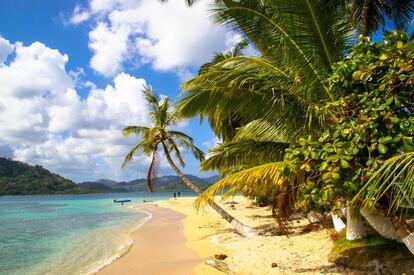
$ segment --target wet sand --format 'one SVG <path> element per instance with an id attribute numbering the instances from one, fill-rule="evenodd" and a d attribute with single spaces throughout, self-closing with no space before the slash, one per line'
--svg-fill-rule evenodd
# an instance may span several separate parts
<path id="1" fill-rule="evenodd" d="M 137 207 L 149 212 L 153 215 L 151 219 L 132 233 L 134 244 L 128 253 L 113 263 L 105 267 L 96 274 L 107 275 L 119 274 L 126 275 L 130 274 L 151 275 L 165 274 L 172 275 L 180 275 L 193 274 L 194 267 L 204 261 L 194 251 L 187 247 L 184 234 L 183 221 L 185 215 L 172 210 L 151 204 L 144 204 Z"/>

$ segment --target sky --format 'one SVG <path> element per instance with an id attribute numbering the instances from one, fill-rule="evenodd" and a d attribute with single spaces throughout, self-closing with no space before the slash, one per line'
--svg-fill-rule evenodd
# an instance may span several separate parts
<path id="1" fill-rule="evenodd" d="M 123 158 L 139 137 L 123 137 L 120 131 L 127 125 L 151 125 L 141 92 L 143 84 L 150 85 L 159 95 L 175 98 L 180 94 L 180 83 L 194 76 L 200 65 L 208 62 L 216 51 L 230 50 L 241 37 L 212 22 L 209 17 L 212 0 L 201 0 L 189 9 L 182 0 L 170 0 L 166 5 L 154 0 L 33 0 L 0 1 L 0 156 L 8 157 L 31 164 L 37 164 L 77 182 L 107 178 L 118 180 L 128 180 L 145 177 L 150 159 L 140 153 L 125 170 L 120 169 Z M 208 125 L 195 119 L 179 123 L 178 129 L 192 135 L 196 145 L 205 151 L 214 146 L 217 141 Z M 185 151 L 186 166 L 183 172 L 203 176 L 210 176 L 199 172 L 198 162 Z M 173 174 L 165 161 L 160 161 L 160 175 Z"/>

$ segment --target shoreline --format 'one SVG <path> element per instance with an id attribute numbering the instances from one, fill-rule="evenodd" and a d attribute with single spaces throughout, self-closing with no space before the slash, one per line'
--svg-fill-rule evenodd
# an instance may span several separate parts
<path id="1" fill-rule="evenodd" d="M 138 225 L 136 229 L 131 231 L 131 235 L 133 242 L 127 251 L 111 262 L 99 269 L 94 274 L 104 275 L 107 274 L 159 274 L 193 274 L 193 270 L 196 265 L 202 261 L 195 252 L 187 247 L 182 221 L 186 216 L 176 211 L 158 205 L 159 202 L 154 203 L 142 203 L 132 207 L 151 215 L 142 224 Z"/>
<path id="2" fill-rule="evenodd" d="M 138 210 L 148 215 L 145 219 L 141 220 L 136 226 L 128 231 L 130 238 L 128 241 L 121 245 L 115 254 L 113 254 L 100 262 L 95 266 L 89 270 L 88 270 L 86 274 L 89 275 L 96 274 L 103 269 L 108 266 L 115 262 L 127 254 L 131 249 L 135 243 L 133 236 L 134 232 L 138 230 L 143 226 L 151 219 L 153 215 L 149 212 L 142 209 L 140 209 L 136 206 L 131 206 L 131 208 Z"/>

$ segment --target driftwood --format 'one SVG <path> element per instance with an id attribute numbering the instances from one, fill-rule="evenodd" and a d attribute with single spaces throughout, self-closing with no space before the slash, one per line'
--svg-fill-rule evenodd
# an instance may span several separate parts
<path id="1" fill-rule="evenodd" d="M 223 261 L 215 259 L 215 258 L 210 257 L 205 260 L 205 264 L 209 265 L 219 270 L 220 271 L 230 275 L 236 275 L 236 273 L 230 270 L 227 264 Z"/>

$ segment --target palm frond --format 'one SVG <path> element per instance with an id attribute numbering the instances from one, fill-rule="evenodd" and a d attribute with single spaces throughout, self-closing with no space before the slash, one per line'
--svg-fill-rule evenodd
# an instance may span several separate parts
<path id="1" fill-rule="evenodd" d="M 296 197 L 299 191 L 299 186 L 305 182 L 305 177 L 304 172 L 300 170 L 296 172 L 287 172 L 285 168 L 285 163 L 281 162 L 275 162 L 257 166 L 241 171 L 231 175 L 215 183 L 198 196 L 193 205 L 198 209 L 205 206 L 210 200 L 214 200 L 216 195 L 222 195 L 222 199 L 228 198 L 238 192 L 252 196 L 262 196 L 274 194 L 274 198 L 273 213 L 281 229 L 286 230 L 286 225 L 295 206 Z"/>
<path id="2" fill-rule="evenodd" d="M 145 135 L 150 129 L 150 128 L 142 126 L 127 126 L 122 130 L 122 134 L 125 136 L 128 136 L 134 134 L 141 135 Z"/>
<path id="3" fill-rule="evenodd" d="M 200 167 L 202 171 L 217 170 L 237 171 L 241 166 L 241 169 L 272 162 L 280 161 L 283 159 L 284 149 L 288 147 L 288 143 L 280 143 L 268 141 L 245 140 L 241 141 L 234 141 L 221 144 L 209 151 L 207 159 L 201 163 Z"/>
<path id="4" fill-rule="evenodd" d="M 182 132 L 178 131 L 170 131 L 168 132 L 170 136 L 175 137 L 182 137 L 180 138 L 186 139 L 190 142 L 193 142 L 193 138 L 186 134 Z"/>
<path id="5" fill-rule="evenodd" d="M 233 174 L 227 177 L 222 179 L 211 186 L 198 196 L 194 204 L 197 209 L 207 204 L 209 200 L 214 200 L 215 195 L 222 195 L 224 199 L 238 191 L 240 191 L 246 194 L 257 195 L 265 195 L 269 190 L 277 188 L 277 186 L 281 184 L 282 174 L 280 170 L 284 167 L 283 162 L 275 162 L 253 167 Z M 227 191 L 226 188 L 230 188 Z"/>
<path id="6" fill-rule="evenodd" d="M 263 141 L 271 141 L 276 142 L 289 143 L 294 140 L 298 139 L 300 137 L 310 133 L 312 129 L 307 128 L 303 117 L 294 117 L 295 113 L 291 114 L 287 112 L 285 114 L 277 118 L 273 118 L 270 121 L 266 118 L 254 120 L 244 126 L 240 128 L 235 137 L 236 140 L 242 140 L 252 138 Z M 313 130 L 318 130 L 321 129 L 314 124 Z"/>
<path id="7" fill-rule="evenodd" d="M 247 41 L 243 39 L 244 40 L 239 41 L 235 46 L 231 52 L 231 56 L 233 57 L 242 55 L 243 51 L 244 50 L 248 47 L 248 43 Z"/>
<path id="8" fill-rule="evenodd" d="M 193 144 L 192 140 L 190 140 L 182 136 L 176 135 L 173 137 L 184 147 L 190 150 L 191 152 L 197 160 L 202 161 L 204 160 L 204 152 Z"/>
<path id="9" fill-rule="evenodd" d="M 397 29 L 402 30 L 406 27 L 409 22 L 413 19 L 414 7 L 414 0 L 384 0 L 384 11 L 387 16 Z"/>
<path id="10" fill-rule="evenodd" d="M 142 92 L 146 101 L 148 109 L 149 109 L 150 113 L 155 113 L 158 111 L 159 97 L 159 96 L 154 93 L 152 87 L 150 86 L 144 85 L 143 88 Z"/>
<path id="11" fill-rule="evenodd" d="M 124 159 L 123 163 L 121 167 L 123 169 L 132 161 L 135 154 L 140 150 L 142 151 L 147 155 L 151 153 L 153 148 L 152 144 L 147 142 L 146 140 L 142 140 L 142 141 L 135 145 L 129 152 Z"/>
<path id="12" fill-rule="evenodd" d="M 170 146 L 170 152 L 174 151 L 175 155 L 178 160 L 179 164 L 183 167 L 185 167 L 185 163 L 181 156 L 181 154 L 178 148 L 178 147 L 172 138 L 171 138 L 167 140 L 167 145 Z"/>
<path id="13" fill-rule="evenodd" d="M 364 205 L 372 208 L 376 205 L 378 201 L 386 197 L 389 202 L 388 208 L 390 214 L 395 214 L 405 208 L 414 201 L 414 152 L 408 152 L 391 158 L 385 161 L 381 168 L 372 175 L 368 181 L 352 201 L 351 204 L 355 204 L 361 198 L 365 198 Z"/>
<path id="14" fill-rule="evenodd" d="M 323 7 L 325 1 L 311 1 L 305 0 L 291 1 L 287 0 L 271 1 L 252 0 L 230 1 L 225 0 L 223 5 L 215 9 L 215 19 L 219 22 L 224 23 L 236 31 L 241 31 L 254 43 L 265 59 L 268 59 L 277 64 L 288 64 L 303 73 L 303 77 L 317 79 L 320 87 L 326 93 L 330 93 L 324 85 L 324 81 L 332 63 L 340 59 L 349 47 L 351 29 L 340 13 L 335 9 L 328 10 Z"/>

